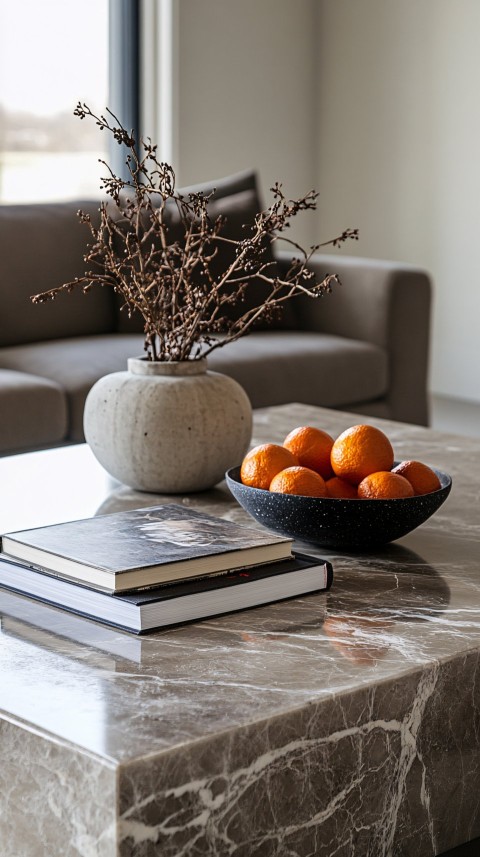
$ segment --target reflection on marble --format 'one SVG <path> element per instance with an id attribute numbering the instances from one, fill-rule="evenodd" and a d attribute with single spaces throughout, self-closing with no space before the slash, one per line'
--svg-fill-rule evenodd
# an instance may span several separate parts
<path id="1" fill-rule="evenodd" d="M 164 857 L 411 857 L 431 857 L 480 834 L 480 568 L 480 441 L 437 434 L 422 428 L 371 420 L 387 430 L 398 458 L 419 458 L 453 475 L 452 494 L 434 518 L 402 540 L 372 553 L 326 554 L 335 567 L 335 582 L 330 591 L 137 638 L 0 590 L 0 728 L 2 732 L 0 839 L 14 843 L 8 856 Z M 358 417 L 298 405 L 256 413 L 254 442 L 281 440 L 294 425 L 314 424 L 336 435 Z M 247 517 L 222 484 L 211 491 L 174 500 L 246 523 Z M 109 486 L 85 515 L 161 502 L 164 498 Z M 80 447 L 70 449 L 71 458 L 83 459 L 76 477 L 98 484 L 97 464 Z M 67 494 L 65 466 L 55 469 L 55 453 L 51 453 L 53 490 Z M 24 497 L 28 517 L 41 502 L 41 484 L 32 483 Z"/>

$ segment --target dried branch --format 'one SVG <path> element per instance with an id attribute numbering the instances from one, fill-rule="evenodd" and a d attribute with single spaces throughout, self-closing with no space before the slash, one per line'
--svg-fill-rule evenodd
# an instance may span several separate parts
<path id="1" fill-rule="evenodd" d="M 109 131 L 117 142 L 127 148 L 126 164 L 130 176 L 125 180 L 117 177 L 105 161 L 100 161 L 106 168 L 101 187 L 110 199 L 101 203 L 99 224 L 95 225 L 88 214 L 78 211 L 79 220 L 90 229 L 91 240 L 84 257 L 88 269 L 83 276 L 33 297 L 34 304 L 53 300 L 62 292 L 79 288 L 86 292 L 99 285 L 113 288 L 120 297 L 122 310 L 128 313 L 138 312 L 143 318 L 147 359 L 165 361 L 196 359 L 249 333 L 259 321 L 268 322 L 276 317 L 287 300 L 302 294 L 315 299 L 331 290 L 332 284 L 339 282 L 337 274 L 329 274 L 319 283 L 309 265 L 310 258 L 319 248 L 329 245 L 336 247 L 347 240 L 358 238 L 358 230 L 345 230 L 340 236 L 306 250 L 283 234 L 299 211 L 315 210 L 318 196 L 313 190 L 297 200 L 288 200 L 278 182 L 272 187 L 273 203 L 257 215 L 253 226 L 245 228 L 245 237 L 235 240 L 222 235 L 225 220 L 222 216 L 212 219 L 209 215 L 210 196 L 201 192 L 182 194 L 175 189 L 175 175 L 172 167 L 157 158 L 157 148 L 150 139 L 137 141 L 134 132 L 128 132 L 109 109 L 105 115 L 96 116 L 86 104 L 79 103 L 74 112 L 80 119 L 92 118 L 101 131 Z M 279 277 L 266 249 L 279 240 L 285 241 L 295 254 L 285 276 Z M 257 306 L 242 309 L 249 287 L 254 281 L 266 284 L 267 289 Z M 232 260 L 220 275 L 214 273 L 216 260 L 222 245 L 230 248 Z M 170 234 L 179 230 L 182 236 L 173 241 Z"/>

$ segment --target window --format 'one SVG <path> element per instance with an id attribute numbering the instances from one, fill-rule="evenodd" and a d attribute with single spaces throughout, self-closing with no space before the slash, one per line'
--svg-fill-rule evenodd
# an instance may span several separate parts
<path id="1" fill-rule="evenodd" d="M 109 0 L 82 0 L 76 3 L 63 0 L 0 0 L 0 202 L 27 202 L 98 196 L 102 167 L 97 162 L 100 157 L 106 157 L 108 141 L 92 122 L 82 121 L 72 115 L 77 101 L 85 102 L 95 111 L 104 112 L 109 102 Z"/>

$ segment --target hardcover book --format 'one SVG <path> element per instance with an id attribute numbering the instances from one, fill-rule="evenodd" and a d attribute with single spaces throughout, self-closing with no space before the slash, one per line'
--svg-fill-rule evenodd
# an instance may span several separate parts
<path id="1" fill-rule="evenodd" d="M 134 592 L 110 594 L 4 560 L 0 560 L 0 585 L 25 595 L 81 615 L 140 634 L 173 625 L 202 619 L 331 588 L 333 577 L 332 565 L 327 561 L 303 554 L 295 554 L 289 559 L 252 568 L 246 568 L 220 575 L 213 575 Z"/>
<path id="2" fill-rule="evenodd" d="M 113 593 L 154 586 L 180 579 L 223 572 L 291 557 L 292 540 L 267 532 L 263 532 L 175 504 L 157 506 L 121 512 L 6 534 L 2 538 L 2 554 L 45 573 L 62 577 Z"/>

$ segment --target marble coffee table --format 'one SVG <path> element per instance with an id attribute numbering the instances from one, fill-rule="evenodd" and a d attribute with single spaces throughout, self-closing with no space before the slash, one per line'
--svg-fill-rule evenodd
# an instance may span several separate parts
<path id="1" fill-rule="evenodd" d="M 324 552 L 334 563 L 335 581 L 331 591 L 141 637 L 120 632 L 0 590 L 0 851 L 3 857 L 181 857 L 307 857 L 428 857 L 480 836 L 480 441 L 372 419 L 389 433 L 397 458 L 418 458 L 453 475 L 453 492 L 434 517 L 412 534 L 382 550 L 356 555 Z M 0 459 L 0 528 L 4 531 L 169 500 L 240 521 L 248 519 L 223 484 L 204 494 L 167 498 L 135 493 L 111 481 L 84 445 Z M 280 440 L 297 424 L 315 424 L 335 434 L 364 417 L 292 404 L 256 412 L 253 441 Z"/>

